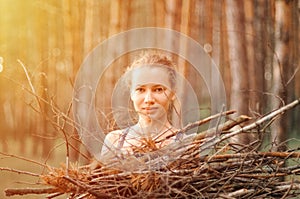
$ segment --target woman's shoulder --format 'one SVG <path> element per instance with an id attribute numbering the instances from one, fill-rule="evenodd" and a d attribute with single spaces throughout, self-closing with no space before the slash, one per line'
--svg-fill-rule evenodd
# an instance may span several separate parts
<path id="1" fill-rule="evenodd" d="M 106 135 L 106 136 L 104 140 L 104 147 L 102 149 L 102 153 L 108 150 L 108 148 L 115 146 L 117 146 L 120 139 L 121 135 L 123 131 L 124 130 L 114 130 L 110 132 Z"/>
<path id="2" fill-rule="evenodd" d="M 118 129 L 116 130 L 111 131 L 106 135 L 117 135 L 121 134 L 124 130 L 122 129 Z"/>
<path id="3" fill-rule="evenodd" d="M 110 132 L 107 134 L 105 139 L 111 140 L 115 140 L 121 138 L 119 137 L 124 135 L 124 133 L 126 134 L 128 130 L 128 128 L 124 129 L 122 129 L 114 130 Z"/>
<path id="4" fill-rule="evenodd" d="M 122 134 L 123 130 L 119 129 L 120 130 L 114 130 L 109 132 L 106 136 L 106 138 L 117 138 Z"/>

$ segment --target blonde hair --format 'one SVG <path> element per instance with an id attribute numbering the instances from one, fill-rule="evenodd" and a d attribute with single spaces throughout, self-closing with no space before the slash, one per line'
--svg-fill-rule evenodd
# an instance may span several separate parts
<path id="1" fill-rule="evenodd" d="M 171 57 L 166 54 L 162 52 L 152 51 L 146 51 L 142 53 L 132 62 L 132 64 L 127 68 L 127 72 L 131 73 L 134 69 L 139 68 L 144 66 L 159 67 L 165 68 L 168 73 L 169 79 L 171 85 L 171 89 L 175 91 L 176 83 L 176 66 L 174 62 L 172 61 Z M 128 85 L 130 86 L 131 84 L 131 75 L 128 75 L 127 80 Z"/>

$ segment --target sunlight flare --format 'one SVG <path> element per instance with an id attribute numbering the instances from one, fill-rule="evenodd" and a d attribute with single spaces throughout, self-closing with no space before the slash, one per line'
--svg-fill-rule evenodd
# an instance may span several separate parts
<path id="1" fill-rule="evenodd" d="M 0 74 L 3 70 L 3 57 L 0 57 Z"/>

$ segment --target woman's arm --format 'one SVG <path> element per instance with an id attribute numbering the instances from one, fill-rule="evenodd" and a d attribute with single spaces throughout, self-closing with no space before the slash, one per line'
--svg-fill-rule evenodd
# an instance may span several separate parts
<path id="1" fill-rule="evenodd" d="M 122 131 L 120 130 L 115 130 L 117 131 L 113 131 L 107 134 L 104 141 L 101 152 L 101 156 L 103 157 L 108 155 L 111 154 L 115 154 L 116 149 L 120 135 Z"/>

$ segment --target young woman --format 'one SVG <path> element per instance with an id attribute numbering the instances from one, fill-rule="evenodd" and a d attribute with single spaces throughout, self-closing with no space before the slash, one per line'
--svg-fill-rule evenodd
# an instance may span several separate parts
<path id="1" fill-rule="evenodd" d="M 132 63 L 125 75 L 130 91 L 130 98 L 133 104 L 133 106 L 138 116 L 138 120 L 136 124 L 127 128 L 113 131 L 107 134 L 101 153 L 103 157 L 109 154 L 113 156 L 122 154 L 123 155 L 130 154 L 135 156 L 141 152 L 143 147 L 147 146 L 153 150 L 158 149 L 169 144 L 175 140 L 177 136 L 172 136 L 178 130 L 170 123 L 170 114 L 173 106 L 173 102 L 176 98 L 175 94 L 176 78 L 176 73 L 174 64 L 169 57 L 163 54 L 151 52 L 152 53 L 145 53 Z"/>

